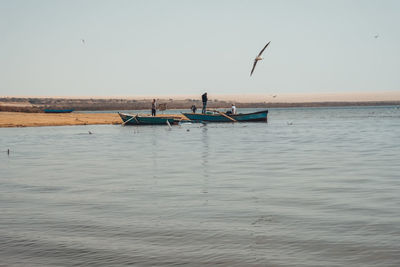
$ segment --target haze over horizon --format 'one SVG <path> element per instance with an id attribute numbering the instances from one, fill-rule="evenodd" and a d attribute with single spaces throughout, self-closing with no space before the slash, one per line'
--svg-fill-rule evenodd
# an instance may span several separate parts
<path id="1" fill-rule="evenodd" d="M 73 96 L 198 95 L 205 91 L 212 95 L 222 95 L 347 94 L 353 92 L 375 94 L 400 92 L 400 56 L 398 52 L 400 45 L 400 1 L 310 1 L 159 1 L 49 1 L 12 1 L 2 0 L 0 4 L 0 27 L 2 34 L 0 45 L 0 95 L 5 96 L 27 95 L 32 96 Z M 269 40 L 270 45 L 263 54 L 264 59 L 258 63 L 253 76 L 249 77 L 254 57 Z"/>
<path id="2" fill-rule="evenodd" d="M 317 102 L 387 102 L 400 101 L 400 92 L 346 92 L 344 93 L 320 93 L 312 94 L 302 93 L 292 94 L 288 93 L 278 94 L 209 94 L 209 100 L 215 100 L 242 103 L 260 103 L 264 102 L 269 103 L 294 103 Z M 156 95 L 136 95 L 96 96 L 44 96 L 32 95 L 10 96 L 4 96 L 0 95 L 0 98 L 42 98 L 91 99 L 123 99 L 150 100 L 154 98 L 160 100 L 166 100 L 170 99 L 177 100 L 185 100 L 190 99 L 201 100 L 201 95 L 166 95 L 158 94 Z M 0 105 L 2 104 L 0 100 Z"/>

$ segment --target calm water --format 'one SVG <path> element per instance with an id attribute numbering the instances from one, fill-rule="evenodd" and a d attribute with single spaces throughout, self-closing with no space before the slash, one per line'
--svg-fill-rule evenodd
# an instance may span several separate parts
<path id="1" fill-rule="evenodd" d="M 201 266 L 400 266 L 400 109 L 396 107 L 271 109 L 269 123 L 215 124 L 191 124 L 173 127 L 170 131 L 167 126 L 125 127 L 115 125 L 0 129 L 0 266 L 172 266 L 176 265 Z M 10 156 L 5 152 L 10 147 Z"/>

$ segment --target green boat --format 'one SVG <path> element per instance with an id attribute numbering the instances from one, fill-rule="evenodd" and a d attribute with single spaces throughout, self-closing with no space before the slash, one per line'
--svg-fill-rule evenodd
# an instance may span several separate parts
<path id="1" fill-rule="evenodd" d="M 74 109 L 44 109 L 44 112 L 47 113 L 70 113 L 74 111 Z"/>
<path id="2" fill-rule="evenodd" d="M 148 116 L 138 115 L 127 114 L 125 113 L 121 113 L 117 112 L 123 121 L 122 125 L 169 125 L 176 124 L 180 121 L 175 118 L 173 117 Z"/>
<path id="3" fill-rule="evenodd" d="M 268 110 L 266 110 L 250 113 L 232 114 L 228 114 L 215 110 L 212 112 L 207 112 L 206 114 L 188 113 L 183 113 L 183 115 L 193 122 L 267 122 L 267 118 Z"/>

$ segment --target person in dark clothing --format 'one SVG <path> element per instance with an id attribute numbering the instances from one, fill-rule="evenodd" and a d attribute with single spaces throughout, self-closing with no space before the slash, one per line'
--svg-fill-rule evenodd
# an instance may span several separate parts
<path id="1" fill-rule="evenodd" d="M 195 113 L 196 113 L 197 107 L 194 105 L 192 105 L 191 108 L 192 112 Z"/>
<path id="2" fill-rule="evenodd" d="M 207 93 L 204 93 L 202 96 L 203 107 L 202 110 L 202 114 L 205 114 L 206 112 L 206 108 L 208 99 L 207 97 Z"/>
<path id="3" fill-rule="evenodd" d="M 152 116 L 156 116 L 156 101 L 154 98 L 152 102 L 152 106 L 151 113 L 152 111 Z"/>

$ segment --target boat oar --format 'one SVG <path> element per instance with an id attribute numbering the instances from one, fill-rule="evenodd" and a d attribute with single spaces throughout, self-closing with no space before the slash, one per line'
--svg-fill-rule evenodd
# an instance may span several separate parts
<path id="1" fill-rule="evenodd" d="M 214 110 L 217 112 L 221 115 L 229 119 L 234 122 L 236 122 L 238 121 L 229 116 L 224 113 L 217 110 Z"/>
<path id="2" fill-rule="evenodd" d="M 126 123 L 134 119 L 137 121 L 135 122 L 138 122 L 136 118 L 136 116 L 131 116 L 133 117 L 123 122 L 122 124 L 124 127 Z"/>
<path id="3" fill-rule="evenodd" d="M 168 119 L 166 121 L 167 126 L 168 124 L 169 129 L 171 129 L 172 128 Z"/>

